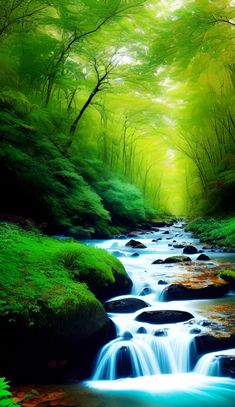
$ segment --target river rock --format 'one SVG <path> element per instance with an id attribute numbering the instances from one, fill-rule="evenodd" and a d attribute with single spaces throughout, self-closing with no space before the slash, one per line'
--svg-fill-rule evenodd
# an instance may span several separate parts
<path id="1" fill-rule="evenodd" d="M 161 234 L 167 235 L 165 234 L 170 234 L 170 232 L 169 231 L 165 231 Z"/>
<path id="2" fill-rule="evenodd" d="M 146 246 L 142 243 L 133 239 L 132 239 L 128 242 L 127 242 L 125 246 L 128 247 L 142 249 L 146 248 Z"/>
<path id="3" fill-rule="evenodd" d="M 209 256 L 208 256 L 204 254 L 200 254 L 197 258 L 196 260 L 201 261 L 209 261 L 210 260 Z"/>
<path id="4" fill-rule="evenodd" d="M 229 290 L 229 285 L 227 284 L 221 283 L 205 283 L 205 285 L 199 284 L 192 284 L 194 285 L 186 284 L 172 284 L 165 288 L 162 294 L 165 301 L 183 300 L 198 299 L 209 299 L 221 297 L 225 295 Z"/>
<path id="5" fill-rule="evenodd" d="M 177 249 L 181 249 L 185 247 L 185 245 L 176 243 L 176 244 L 173 245 L 173 247 Z"/>
<path id="6" fill-rule="evenodd" d="M 138 328 L 138 330 L 136 332 L 136 333 L 141 334 L 146 334 L 147 332 L 146 328 L 142 327 Z"/>
<path id="7" fill-rule="evenodd" d="M 104 307 L 107 312 L 114 313 L 131 313 L 143 308 L 148 307 L 148 304 L 144 301 L 140 299 L 136 298 L 124 298 L 124 299 L 109 301 L 104 304 Z"/>
<path id="8" fill-rule="evenodd" d="M 152 324 L 168 324 L 172 323 L 183 322 L 191 319 L 195 317 L 190 313 L 185 311 L 171 310 L 159 310 L 157 311 L 145 311 L 140 314 L 136 317 L 136 320 L 139 321 Z"/>
<path id="9" fill-rule="evenodd" d="M 163 263 L 169 264 L 170 263 L 175 263 L 186 262 L 190 262 L 191 260 L 191 258 L 186 256 L 172 256 L 167 258 L 166 258 Z"/>
<path id="10" fill-rule="evenodd" d="M 165 280 L 161 280 L 161 278 L 158 282 L 158 285 L 167 285 L 168 284 Z"/>
<path id="11" fill-rule="evenodd" d="M 121 257 L 125 257 L 125 254 L 119 251 L 114 251 L 113 250 L 112 255 L 118 258 Z"/>
<path id="12" fill-rule="evenodd" d="M 153 262 L 150 264 L 162 264 L 163 262 L 163 260 L 162 259 L 158 259 Z"/>
<path id="13" fill-rule="evenodd" d="M 140 255 L 140 254 L 136 252 L 132 254 L 131 253 L 131 257 L 139 257 Z"/>
<path id="14" fill-rule="evenodd" d="M 183 253 L 186 254 L 194 254 L 198 253 L 198 252 L 197 248 L 191 245 L 187 245 L 189 246 L 185 246 L 183 250 Z"/>
<path id="15" fill-rule="evenodd" d="M 140 293 L 139 295 L 141 296 L 150 295 L 148 294 L 152 293 L 152 289 L 149 287 L 145 287 Z"/>
<path id="16" fill-rule="evenodd" d="M 222 350 L 230 349 L 235 347 L 235 334 L 233 333 L 222 333 L 224 332 L 216 334 L 210 333 L 208 333 L 202 334 L 195 337 L 195 343 L 197 352 L 199 355 L 204 354 L 210 352 L 214 352 Z"/>
<path id="17" fill-rule="evenodd" d="M 235 378 L 235 356 L 233 355 L 219 355 L 220 368 L 221 372 L 221 376 Z"/>
<path id="18" fill-rule="evenodd" d="M 125 332 L 124 332 L 122 336 L 124 340 L 131 340 L 133 338 L 133 334 L 132 336 L 131 332 L 127 331 Z"/>

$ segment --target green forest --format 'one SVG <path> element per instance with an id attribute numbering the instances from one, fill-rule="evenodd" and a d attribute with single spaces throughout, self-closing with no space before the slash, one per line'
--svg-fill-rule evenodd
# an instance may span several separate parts
<path id="1" fill-rule="evenodd" d="M 207 243 L 230 248 L 235 247 L 235 92 L 235 63 L 234 56 L 235 4 L 232 0 L 0 0 L 0 232 L 0 326 L 3 344 L 0 371 L 0 389 L 3 399 L 1 406 L 15 405 L 6 381 L 26 381 L 32 376 L 35 381 L 60 381 L 63 359 L 92 360 L 94 353 L 105 343 L 114 337 L 113 329 L 102 302 L 113 296 L 130 293 L 132 282 L 121 261 L 103 249 L 87 246 L 76 240 L 107 239 L 137 230 L 149 230 L 152 226 L 184 219 L 190 222 L 188 228 Z M 91 343 L 91 336 L 97 344 L 87 356 L 75 351 L 77 344 Z M 226 265 L 227 280 L 235 281 L 235 270 Z M 79 377 L 87 377 L 88 367 L 80 370 Z M 44 368 L 55 359 L 56 369 Z"/>

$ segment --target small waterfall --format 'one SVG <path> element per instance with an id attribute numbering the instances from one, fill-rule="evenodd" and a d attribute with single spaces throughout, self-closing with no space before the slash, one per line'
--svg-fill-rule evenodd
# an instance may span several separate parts
<path id="1" fill-rule="evenodd" d="M 142 340 L 135 338 L 131 338 L 128 340 L 124 340 L 119 338 L 112 341 L 103 348 L 98 359 L 97 365 L 93 380 L 113 380 L 125 377 L 134 377 L 155 375 L 160 373 L 160 370 L 154 354 L 150 346 Z"/>
<path id="2" fill-rule="evenodd" d="M 165 330 L 158 330 L 155 335 L 143 334 L 135 335 L 134 337 L 130 334 L 128 340 L 121 338 L 116 339 L 112 341 L 103 348 L 98 359 L 96 369 L 93 380 L 114 380 L 120 378 L 128 377 L 151 376 L 149 375 L 180 373 L 189 372 L 191 369 L 192 346 L 194 337 L 187 333 L 183 332 L 182 335 L 176 335 L 176 332 L 168 336 Z"/>
<path id="3" fill-rule="evenodd" d="M 200 375 L 211 376 L 220 376 L 222 375 L 221 366 L 221 357 L 228 355 L 234 355 L 235 353 L 235 349 L 230 349 L 228 350 L 222 351 L 209 353 L 201 357 L 195 367 L 194 372 L 200 374 Z"/>

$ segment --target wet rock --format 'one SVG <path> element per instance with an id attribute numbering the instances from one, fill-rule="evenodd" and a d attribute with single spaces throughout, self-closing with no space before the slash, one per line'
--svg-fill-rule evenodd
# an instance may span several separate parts
<path id="1" fill-rule="evenodd" d="M 140 314 L 136 317 L 136 320 L 139 321 L 152 324 L 168 324 L 172 323 L 183 322 L 188 320 L 194 318 L 194 317 L 191 313 L 183 311 L 173 310 L 161 310 L 157 311 L 145 311 Z"/>
<path id="2" fill-rule="evenodd" d="M 164 261 L 164 263 L 168 263 L 166 264 L 172 263 L 189 262 L 191 261 L 191 258 L 186 256 L 173 256 L 166 258 Z"/>
<path id="3" fill-rule="evenodd" d="M 118 258 L 121 257 L 125 257 L 125 254 L 119 251 L 113 251 L 112 254 L 113 255 Z"/>
<path id="4" fill-rule="evenodd" d="M 195 284 L 191 286 L 184 284 L 172 284 L 165 288 L 162 294 L 165 301 L 183 300 L 198 299 L 209 299 L 221 297 L 225 295 L 229 290 L 229 285 L 221 283 L 213 284 L 206 284 L 203 286 Z"/>
<path id="5" fill-rule="evenodd" d="M 146 248 L 146 246 L 142 243 L 138 241 L 132 239 L 128 242 L 127 242 L 125 246 L 128 247 L 142 249 Z"/>
<path id="6" fill-rule="evenodd" d="M 221 333 L 222 334 L 216 334 L 204 333 L 206 334 L 202 334 L 195 337 L 195 341 L 196 349 L 198 354 L 204 354 L 210 352 L 214 352 L 222 350 L 230 349 L 235 347 L 235 334 L 228 334 L 230 333 L 225 334 Z"/>
<path id="7" fill-rule="evenodd" d="M 165 329 L 160 329 L 158 330 L 157 330 L 154 332 L 154 336 L 158 337 L 167 336 L 167 330 Z"/>
<path id="8" fill-rule="evenodd" d="M 229 247 L 227 247 L 223 249 L 223 252 L 226 253 L 235 253 L 235 248 Z"/>
<path id="9" fill-rule="evenodd" d="M 229 377 L 234 378 L 235 378 L 235 356 L 233 355 L 220 355 L 219 357 L 221 376 Z"/>
<path id="10" fill-rule="evenodd" d="M 167 245 L 170 247 L 172 247 L 172 244 L 170 243 Z"/>
<path id="11" fill-rule="evenodd" d="M 158 283 L 160 285 L 167 285 L 168 283 L 164 280 L 159 280 Z"/>
<path id="12" fill-rule="evenodd" d="M 214 246 L 210 245 L 207 244 L 203 246 L 202 249 L 205 250 L 209 250 L 214 248 L 212 247 Z"/>
<path id="13" fill-rule="evenodd" d="M 165 234 L 170 234 L 170 232 L 169 231 L 165 231 L 161 234 L 167 235 Z"/>
<path id="14" fill-rule="evenodd" d="M 139 257 L 140 255 L 140 254 L 136 252 L 132 254 L 131 253 L 131 257 Z"/>
<path id="15" fill-rule="evenodd" d="M 152 239 L 152 242 L 157 242 L 157 239 Z"/>
<path id="16" fill-rule="evenodd" d="M 197 258 L 196 260 L 201 261 L 209 261 L 210 260 L 209 256 L 208 256 L 204 254 L 200 254 Z"/>
<path id="17" fill-rule="evenodd" d="M 154 225 L 154 227 L 158 227 L 159 228 L 168 226 L 168 223 L 163 221 L 158 221 L 153 223 Z"/>
<path id="18" fill-rule="evenodd" d="M 163 239 L 159 237 L 157 240 L 159 241 Z"/>
<path id="19" fill-rule="evenodd" d="M 197 328 L 193 328 L 188 332 L 191 334 L 200 334 L 201 333 L 201 329 Z"/>
<path id="20" fill-rule="evenodd" d="M 146 334 L 147 332 L 146 328 L 142 327 L 138 328 L 139 329 L 135 332 L 141 334 Z"/>
<path id="21" fill-rule="evenodd" d="M 145 287 L 140 293 L 139 295 L 141 296 L 150 295 L 148 294 L 152 293 L 152 289 L 149 287 Z"/>
<path id="22" fill-rule="evenodd" d="M 133 338 L 133 334 L 132 336 L 131 332 L 127 331 L 125 332 L 124 332 L 122 336 L 124 340 L 131 340 Z"/>
<path id="23" fill-rule="evenodd" d="M 186 254 L 194 254 L 198 253 L 198 252 L 197 248 L 191 245 L 187 245 L 189 246 L 185 246 L 183 250 L 183 253 Z"/>
<path id="24" fill-rule="evenodd" d="M 177 249 L 181 249 L 185 247 L 183 244 L 174 244 L 173 247 Z"/>
<path id="25" fill-rule="evenodd" d="M 161 259 L 158 259 L 156 260 L 150 264 L 162 264 L 165 262 Z"/>
<path id="26" fill-rule="evenodd" d="M 148 304 L 144 301 L 140 299 L 136 298 L 124 298 L 124 299 L 109 301 L 104 304 L 104 307 L 107 312 L 116 313 L 131 313 L 143 308 L 148 307 Z"/>

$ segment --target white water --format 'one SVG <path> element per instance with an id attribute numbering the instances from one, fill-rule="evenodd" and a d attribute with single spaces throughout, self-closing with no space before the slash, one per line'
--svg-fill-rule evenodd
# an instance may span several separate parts
<path id="1" fill-rule="evenodd" d="M 215 356 L 224 354 L 235 355 L 234 349 L 224 352 L 222 351 L 205 355 L 198 361 L 193 374 L 192 371 L 197 357 L 194 342 L 195 333 L 192 333 L 192 325 L 185 323 L 165 324 L 157 325 L 136 321 L 136 317 L 144 311 L 149 310 L 177 310 L 188 311 L 194 315 L 194 326 L 203 319 L 197 311 L 197 303 L 201 300 L 193 301 L 176 301 L 167 303 L 162 301 L 161 293 L 167 285 L 160 285 L 157 281 L 162 280 L 168 284 L 176 281 L 178 274 L 183 271 L 178 264 L 151 264 L 154 260 L 182 254 L 182 249 L 175 249 L 167 245 L 173 241 L 192 243 L 200 249 L 202 245 L 188 233 L 174 226 L 169 228 L 170 234 L 161 234 L 166 228 L 157 233 L 139 236 L 133 239 L 140 241 L 146 245 L 148 249 L 133 249 L 124 246 L 131 239 L 115 239 L 104 241 L 96 241 L 95 244 L 111 252 L 119 252 L 119 256 L 133 282 L 132 295 L 116 297 L 115 299 L 137 297 L 148 303 L 149 307 L 130 314 L 109 314 L 116 326 L 117 332 L 117 338 L 104 346 L 99 355 L 92 381 L 86 384 L 90 387 L 110 391 L 117 391 L 126 392 L 137 391 L 157 392 L 159 401 L 164 407 L 172 404 L 165 404 L 163 394 L 159 399 L 159 392 L 176 394 L 178 392 L 182 395 L 177 399 L 181 400 L 186 389 L 198 402 L 202 395 L 208 394 L 210 387 L 217 395 L 217 400 L 220 400 L 220 393 L 225 387 L 228 399 L 229 390 L 234 384 L 233 379 L 213 379 L 205 376 L 220 376 L 219 358 Z M 214 260 L 218 258 L 226 260 L 229 255 L 234 261 L 235 256 L 222 253 L 207 253 Z M 176 397 L 172 406 L 185 405 L 187 404 L 179 404 Z M 207 329 L 198 324 L 196 326 L 202 332 Z M 130 256 L 135 252 L 140 254 L 139 258 Z M 196 259 L 198 254 L 190 255 L 192 260 Z M 160 237 L 163 239 L 156 242 L 151 241 Z M 147 295 L 141 295 L 146 287 Z M 214 405 L 224 405 L 221 397 L 221 404 L 212 403 Z M 193 398 L 189 405 L 194 405 Z M 142 333 L 138 333 L 140 328 Z M 151 404 L 150 399 L 147 404 Z"/>

